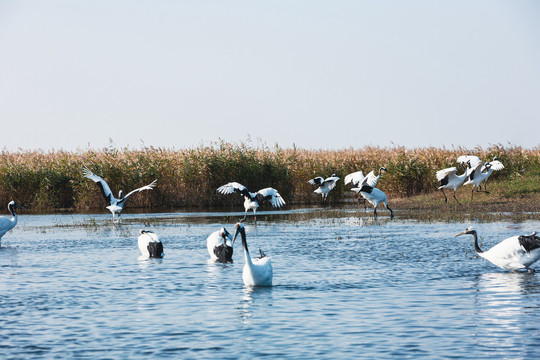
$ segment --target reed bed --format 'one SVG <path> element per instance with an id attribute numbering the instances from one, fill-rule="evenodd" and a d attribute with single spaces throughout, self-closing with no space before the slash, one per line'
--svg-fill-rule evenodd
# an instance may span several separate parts
<path id="1" fill-rule="evenodd" d="M 230 181 L 238 181 L 253 191 L 269 186 L 277 188 L 288 204 L 308 204 L 320 202 L 320 195 L 313 193 L 314 188 L 307 181 L 316 176 L 326 177 L 334 173 L 343 179 L 346 174 L 359 170 L 366 172 L 385 166 L 389 171 L 383 175 L 378 186 L 390 197 L 407 197 L 436 191 L 437 185 L 435 174 L 436 170 L 457 165 L 456 158 L 464 154 L 476 155 L 485 160 L 490 160 L 496 155 L 503 163 L 506 169 L 494 173 L 490 182 L 500 179 L 520 179 L 523 188 L 509 189 L 518 195 L 539 191 L 540 163 L 540 148 L 529 149 L 513 146 L 494 145 L 488 148 L 442 148 L 366 147 L 358 149 L 323 150 L 271 147 L 264 145 L 252 146 L 246 143 L 235 144 L 220 142 L 183 150 L 150 147 L 138 150 L 110 148 L 74 152 L 62 151 L 2 151 L 0 155 L 0 204 L 7 204 L 12 198 L 38 211 L 103 209 L 104 201 L 96 185 L 82 176 L 82 167 L 86 166 L 107 181 L 115 194 L 122 188 L 125 192 L 147 184 L 157 178 L 157 189 L 139 193 L 129 200 L 127 207 L 160 210 L 167 210 L 185 207 L 221 207 L 241 204 L 244 200 L 238 195 L 223 196 L 215 192 L 218 187 Z M 341 180 L 329 196 L 331 202 L 343 202 L 353 195 Z"/>

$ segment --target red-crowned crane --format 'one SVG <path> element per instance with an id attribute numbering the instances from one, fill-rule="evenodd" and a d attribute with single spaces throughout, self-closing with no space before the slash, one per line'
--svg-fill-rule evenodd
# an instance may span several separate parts
<path id="1" fill-rule="evenodd" d="M 314 192 L 322 195 L 322 199 L 324 203 L 327 199 L 328 193 L 335 187 L 337 182 L 340 178 L 335 175 L 337 174 L 331 174 L 333 175 L 325 179 L 324 178 L 319 176 L 308 181 L 308 183 L 309 183 L 313 185 L 317 185 L 318 187 Z"/>
<path id="2" fill-rule="evenodd" d="M 374 216 L 377 217 L 377 207 L 379 203 L 383 203 L 390 212 L 392 218 L 394 217 L 392 209 L 388 206 L 387 201 L 387 197 L 385 193 L 381 190 L 377 188 L 372 187 L 366 184 L 365 184 L 360 187 L 352 188 L 351 191 L 358 193 L 365 199 L 374 206 Z"/>
<path id="3" fill-rule="evenodd" d="M 242 223 L 237 223 L 235 226 L 235 233 L 233 239 L 233 243 L 239 233 L 241 235 L 242 245 L 244 253 L 245 264 L 243 268 L 243 281 L 245 286 L 271 286 L 273 278 L 273 268 L 270 259 L 261 252 L 261 257 L 252 259 L 249 252 L 247 244 L 245 228 Z"/>
<path id="4" fill-rule="evenodd" d="M 220 230 L 214 232 L 208 236 L 207 241 L 207 249 L 212 261 L 225 263 L 232 262 L 233 249 L 232 236 L 223 226 Z"/>
<path id="5" fill-rule="evenodd" d="M 14 201 L 10 201 L 7 206 L 9 211 L 12 215 L 11 218 L 4 217 L 0 217 L 0 246 L 1 244 L 1 239 L 8 231 L 12 229 L 16 226 L 18 221 L 18 217 L 15 211 L 16 208 L 23 208 L 23 207 Z"/>
<path id="6" fill-rule="evenodd" d="M 83 175 L 88 178 L 95 182 L 101 190 L 102 194 L 109 205 L 106 208 L 110 210 L 113 216 L 113 223 L 115 220 L 115 213 L 120 217 L 120 212 L 122 211 L 126 201 L 130 196 L 136 193 L 146 190 L 152 190 L 156 185 L 157 180 L 154 180 L 151 184 L 141 187 L 130 192 L 124 196 L 122 190 L 120 190 L 118 195 L 118 199 L 114 197 L 110 188 L 105 180 L 99 176 L 90 171 L 88 168 L 84 167 L 83 170 Z"/>
<path id="7" fill-rule="evenodd" d="M 445 202 L 447 202 L 447 198 L 444 192 L 445 188 L 453 190 L 453 196 L 456 201 L 459 205 L 462 205 L 455 196 L 455 193 L 458 188 L 463 185 L 468 176 L 468 172 L 467 171 L 461 175 L 457 175 L 457 167 L 452 167 L 437 171 L 436 175 L 437 179 L 440 183 L 439 190 L 441 190 L 445 198 Z"/>
<path id="8" fill-rule="evenodd" d="M 488 193 L 486 184 L 489 177 L 493 172 L 503 169 L 504 165 L 495 157 L 493 161 L 484 164 L 483 162 L 478 163 L 475 168 L 473 168 L 468 177 L 464 185 L 472 184 L 473 186 L 471 193 L 471 201 L 473 198 L 475 187 L 478 193 L 481 191 L 481 183 L 484 182 L 484 192 Z"/>
<path id="9" fill-rule="evenodd" d="M 256 212 L 259 206 L 266 200 L 267 200 L 271 203 L 273 207 L 278 208 L 286 204 L 285 202 L 277 190 L 270 187 L 262 189 L 255 193 L 251 193 L 244 185 L 236 182 L 231 182 L 222 186 L 217 189 L 218 193 L 227 195 L 236 192 L 244 196 L 245 202 L 244 200 L 245 215 L 242 220 L 246 219 L 248 210 L 252 210 L 254 214 L 254 219 L 256 222 Z"/>
<path id="10" fill-rule="evenodd" d="M 149 258 L 164 258 L 163 246 L 157 234 L 151 231 L 142 229 L 139 232 L 140 234 L 138 238 L 138 246 L 141 252 L 141 256 L 137 259 L 141 260 L 145 260 Z"/>
<path id="11" fill-rule="evenodd" d="M 462 232 L 455 235 L 455 237 L 468 234 L 473 236 L 475 249 L 479 256 L 489 261 L 495 265 L 505 270 L 515 271 L 521 269 L 525 269 L 531 272 L 535 270 L 529 267 L 540 258 L 540 237 L 536 236 L 536 231 L 530 235 L 514 236 L 506 239 L 484 252 L 479 246 L 477 232 L 471 226 Z"/>

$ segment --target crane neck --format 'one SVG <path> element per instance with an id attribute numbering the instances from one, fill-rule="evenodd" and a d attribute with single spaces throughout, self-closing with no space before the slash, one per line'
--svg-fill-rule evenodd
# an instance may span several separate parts
<path id="1" fill-rule="evenodd" d="M 17 214 L 15 213 L 14 206 L 10 205 L 9 207 L 8 205 L 8 210 L 9 210 L 13 218 L 17 219 Z"/>
<path id="2" fill-rule="evenodd" d="M 244 251 L 245 262 L 251 266 L 252 263 L 248 248 L 247 243 L 247 241 L 245 231 L 243 228 L 240 234 L 242 242 L 242 246 Z"/>
<path id="3" fill-rule="evenodd" d="M 478 239 L 477 232 L 474 230 L 472 233 L 472 234 L 474 237 L 474 243 L 476 252 L 480 254 L 481 253 L 483 253 L 483 250 L 481 250 L 478 243 Z"/>

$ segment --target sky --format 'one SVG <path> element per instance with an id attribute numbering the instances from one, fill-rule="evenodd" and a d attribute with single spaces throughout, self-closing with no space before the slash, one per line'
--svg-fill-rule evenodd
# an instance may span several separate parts
<path id="1" fill-rule="evenodd" d="M 534 148 L 540 146 L 540 2 L 531 0 L 381 1 L 343 0 L 339 1 L 297 0 L 270 1 L 94 0 L 90 1 L 52 0 L 0 0 L 0 149 L 85 150 L 109 146 L 139 148 L 143 146 L 182 149 L 220 141 L 318 149 L 360 148 L 365 146 L 448 147 L 486 147 L 497 144 Z"/>

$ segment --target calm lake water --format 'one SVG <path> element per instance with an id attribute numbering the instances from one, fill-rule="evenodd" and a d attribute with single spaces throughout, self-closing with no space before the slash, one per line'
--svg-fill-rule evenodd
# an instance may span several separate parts
<path id="1" fill-rule="evenodd" d="M 95 359 L 107 358 L 238 359 L 356 359 L 392 358 L 527 359 L 540 357 L 540 272 L 533 274 L 504 272 L 475 255 L 471 237 L 453 237 L 471 224 L 477 227 L 485 249 L 510 236 L 540 230 L 540 221 L 480 223 L 431 223 L 382 216 L 375 222 L 369 213 L 332 214 L 308 209 L 292 215 L 285 213 L 265 217 L 261 211 L 257 226 L 247 221 L 247 240 L 253 255 L 261 248 L 271 258 L 274 269 L 274 287 L 247 289 L 242 282 L 243 254 L 240 241 L 235 244 L 234 263 L 228 265 L 209 263 L 205 237 L 223 226 L 232 232 L 239 216 L 220 213 L 125 214 L 120 225 L 111 225 L 110 214 L 88 215 L 20 215 L 18 226 L 3 238 L 0 253 L 0 357 L 4 359 L 80 358 Z M 165 259 L 140 261 L 137 240 L 139 228 L 151 229 L 161 236 L 166 254 Z"/>

